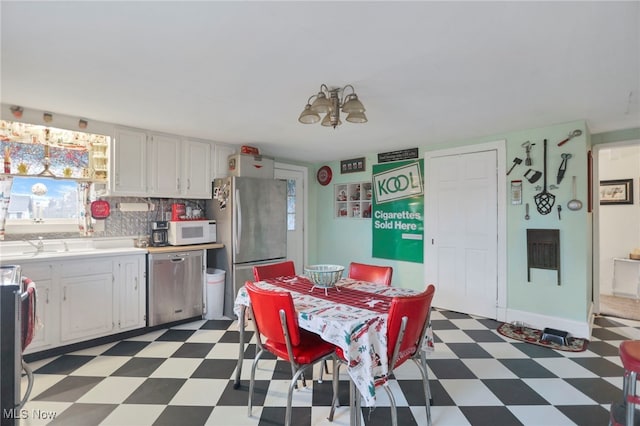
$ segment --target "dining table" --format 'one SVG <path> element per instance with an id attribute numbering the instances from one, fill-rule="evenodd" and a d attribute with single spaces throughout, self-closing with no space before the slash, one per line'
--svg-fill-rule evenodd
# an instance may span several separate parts
<path id="1" fill-rule="evenodd" d="M 329 288 L 316 287 L 306 276 L 297 275 L 280 277 L 254 282 L 260 288 L 275 291 L 287 291 L 291 293 L 299 324 L 301 328 L 317 334 L 324 340 L 341 348 L 345 358 L 348 372 L 354 385 L 362 396 L 366 406 L 374 408 L 376 401 L 376 387 L 386 384 L 388 376 L 387 335 L 387 321 L 393 296 L 416 295 L 419 290 L 382 285 L 348 278 L 342 278 Z M 240 334 L 239 353 L 234 388 L 239 388 L 241 371 L 245 348 L 245 318 L 246 308 L 250 306 L 250 299 L 244 286 L 239 289 L 235 300 L 234 313 L 239 317 L 239 330 Z M 420 349 L 426 353 L 431 352 L 435 346 L 430 325 Z"/>

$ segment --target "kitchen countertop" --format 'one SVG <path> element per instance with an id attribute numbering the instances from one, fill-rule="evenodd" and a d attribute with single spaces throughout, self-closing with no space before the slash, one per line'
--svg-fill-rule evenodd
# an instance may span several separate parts
<path id="1" fill-rule="evenodd" d="M 134 239 L 130 237 L 110 238 L 45 239 L 41 241 L 33 240 L 31 244 L 25 241 L 3 241 L 0 245 L 0 264 L 12 264 L 18 262 L 33 262 L 57 259 L 73 260 L 74 259 L 101 256 L 107 256 L 137 254 L 182 252 L 189 250 L 200 250 L 224 248 L 222 243 L 211 243 L 180 246 L 150 247 L 138 248 L 133 245 Z M 41 243 L 41 248 L 33 247 Z"/>
<path id="2" fill-rule="evenodd" d="M 147 247 L 148 253 L 163 253 L 183 251 L 192 250 L 215 249 L 223 248 L 225 246 L 221 243 L 208 243 L 204 244 L 197 244 L 189 245 L 173 246 L 151 247 Z"/>

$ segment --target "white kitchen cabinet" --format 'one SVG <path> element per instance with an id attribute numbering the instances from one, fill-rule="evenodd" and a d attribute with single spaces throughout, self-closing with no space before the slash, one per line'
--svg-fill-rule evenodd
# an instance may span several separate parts
<path id="1" fill-rule="evenodd" d="M 23 264 L 22 269 L 22 275 L 32 280 L 36 285 L 36 322 L 33 339 L 27 348 L 26 352 L 32 352 L 47 349 L 56 343 L 58 331 L 55 323 L 60 311 L 59 300 L 59 294 L 56 286 L 52 285 L 55 278 L 54 266 L 50 263 L 43 262 L 32 264 Z"/>
<path id="2" fill-rule="evenodd" d="M 227 145 L 222 145 L 216 144 L 212 152 L 211 172 L 211 181 L 216 178 L 220 178 L 228 176 L 228 157 L 236 153 L 235 147 Z"/>
<path id="3" fill-rule="evenodd" d="M 60 283 L 61 301 L 60 326 L 60 339 L 62 343 L 66 343 L 93 338 L 105 335 L 114 329 L 113 314 L 114 308 L 113 295 L 114 276 L 111 258 L 100 258 L 89 262 L 75 261 L 65 262 L 62 266 L 62 271 Z"/>
<path id="4" fill-rule="evenodd" d="M 22 274 L 35 282 L 37 294 L 36 305 L 36 326 L 33 340 L 24 353 L 31 353 L 121 332 L 146 327 L 146 258 L 145 254 L 85 257 L 81 260 L 32 260 L 21 262 Z"/>
<path id="5" fill-rule="evenodd" d="M 119 331 L 123 331 L 137 328 L 144 327 L 146 323 L 146 290 L 145 259 L 145 255 L 125 256 L 113 261 L 117 268 L 116 283 L 118 283 L 118 300 L 117 309 L 118 327 Z"/>
<path id="6" fill-rule="evenodd" d="M 148 184 L 149 194 L 153 196 L 175 198 L 181 197 L 181 186 L 184 184 L 180 181 L 181 175 L 181 152 L 182 142 L 179 137 L 169 135 L 153 134 L 149 135 L 147 149 L 147 156 L 149 160 L 148 167 Z"/>
<path id="7" fill-rule="evenodd" d="M 182 173 L 182 196 L 186 198 L 203 199 L 210 199 L 212 195 L 212 179 L 210 178 L 211 162 L 211 146 L 210 142 L 187 139 L 183 141 L 183 146 L 182 150 L 183 154 Z"/>
<path id="8" fill-rule="evenodd" d="M 110 187 L 103 195 L 120 196 L 141 196 L 145 197 L 211 199 L 211 186 L 212 144 L 207 141 L 186 139 L 173 135 L 141 131 L 124 128 L 115 128 L 111 166 L 112 170 L 109 177 Z M 225 153 L 225 171 L 227 153 Z"/>
<path id="9" fill-rule="evenodd" d="M 109 193 L 111 195 L 124 196 L 147 196 L 147 161 L 146 157 L 147 145 L 147 135 L 144 131 L 139 131 L 122 128 L 116 128 L 114 134 L 114 143 L 112 144 L 113 154 L 110 164 L 112 171 L 109 178 L 111 182 Z"/>

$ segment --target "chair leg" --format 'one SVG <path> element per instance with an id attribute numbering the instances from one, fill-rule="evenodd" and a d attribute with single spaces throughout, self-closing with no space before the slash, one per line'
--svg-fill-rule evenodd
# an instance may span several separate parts
<path id="1" fill-rule="evenodd" d="M 321 367 L 320 372 L 320 376 L 318 382 L 318 383 L 322 383 L 323 381 L 323 373 L 326 372 L 326 374 L 329 374 L 328 365 L 327 360 L 323 361 L 323 367 Z"/>
<path id="2" fill-rule="evenodd" d="M 635 397 L 636 393 L 636 388 L 637 372 L 629 371 L 625 378 L 626 378 L 626 382 L 623 386 L 625 389 L 626 418 L 626 425 L 634 425 L 635 405 L 633 401 Z"/>
<path id="3" fill-rule="evenodd" d="M 255 358 L 253 362 L 251 372 L 249 389 L 248 410 L 248 416 L 251 417 L 252 413 L 252 400 L 255 382 L 255 373 L 257 366 L 258 362 L 264 351 L 263 349 L 260 349 Z"/>
<path id="4" fill-rule="evenodd" d="M 425 400 L 427 419 L 427 425 L 431 426 L 432 424 L 431 414 L 430 407 L 432 403 L 432 399 L 429 381 L 428 375 L 428 371 L 424 352 L 420 352 L 420 361 L 414 358 L 412 358 L 417 365 L 421 373 L 423 382 L 423 388 L 425 396 Z"/>
<path id="5" fill-rule="evenodd" d="M 388 383 L 382 386 L 383 388 L 386 392 L 389 398 L 391 405 L 391 410 L 392 426 L 398 426 L 397 415 L 397 411 L 395 399 L 391 390 L 389 386 Z"/>
<path id="6" fill-rule="evenodd" d="M 285 426 L 291 426 L 292 408 L 292 403 L 293 391 L 297 386 L 297 381 L 301 375 L 303 375 L 304 371 L 306 367 L 297 370 L 293 375 L 289 386 L 287 398 L 287 404 L 285 418 Z"/>

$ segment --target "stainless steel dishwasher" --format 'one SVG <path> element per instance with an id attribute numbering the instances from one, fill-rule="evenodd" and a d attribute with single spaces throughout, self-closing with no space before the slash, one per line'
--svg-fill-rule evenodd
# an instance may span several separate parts
<path id="1" fill-rule="evenodd" d="M 165 253 L 148 253 L 148 327 L 196 317 L 201 317 L 203 313 L 203 300 L 204 278 L 203 250 L 188 250 Z"/>

